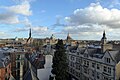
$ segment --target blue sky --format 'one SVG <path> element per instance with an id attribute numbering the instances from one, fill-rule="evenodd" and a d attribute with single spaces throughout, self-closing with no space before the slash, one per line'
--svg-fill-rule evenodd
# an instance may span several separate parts
<path id="1" fill-rule="evenodd" d="M 103 30 L 105 30 L 108 38 L 110 40 L 116 39 L 120 39 L 118 34 L 120 34 L 119 29 L 120 31 L 120 26 L 119 28 L 120 22 L 120 1 L 118 0 L 71 0 L 6 0 L 0 0 L 0 38 L 13 38 L 17 36 L 17 37 L 21 38 L 28 37 L 28 32 L 29 28 L 32 28 L 32 37 L 35 38 L 43 38 L 50 37 L 53 33 L 56 37 L 57 38 L 61 38 L 65 39 L 67 35 L 68 31 L 69 32 L 72 38 L 75 39 L 87 39 L 91 40 L 92 39 L 99 40 L 101 39 Z"/>

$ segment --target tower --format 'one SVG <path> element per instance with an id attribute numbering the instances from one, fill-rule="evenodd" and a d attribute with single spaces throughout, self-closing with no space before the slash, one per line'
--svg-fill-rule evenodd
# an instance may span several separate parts
<path id="1" fill-rule="evenodd" d="M 31 44 L 31 27 L 29 33 L 29 38 L 28 38 L 26 43 L 28 43 L 29 40 Z"/>
<path id="2" fill-rule="evenodd" d="M 68 44 L 71 44 L 72 38 L 71 38 L 69 33 L 68 33 L 66 41 Z"/>
<path id="3" fill-rule="evenodd" d="M 105 32 L 105 30 L 104 30 L 102 39 L 101 40 L 101 52 L 104 53 L 107 49 L 107 40 Z"/>
<path id="4" fill-rule="evenodd" d="M 73 39 L 71 38 L 69 33 L 68 32 L 67 39 L 68 41 L 71 40 Z"/>
<path id="5" fill-rule="evenodd" d="M 105 31 L 104 29 L 102 40 L 101 38 L 101 43 L 104 44 L 108 43 L 107 42 L 106 33 L 105 35 Z"/>
<path id="6" fill-rule="evenodd" d="M 29 37 L 31 38 L 31 29 L 30 27 Z"/>
<path id="7" fill-rule="evenodd" d="M 50 44 L 55 44 L 56 42 L 55 36 L 52 34 L 52 36 L 50 38 Z"/>

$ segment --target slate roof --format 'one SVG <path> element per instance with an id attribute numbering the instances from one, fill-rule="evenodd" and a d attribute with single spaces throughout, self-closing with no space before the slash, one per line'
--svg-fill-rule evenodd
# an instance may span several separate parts
<path id="1" fill-rule="evenodd" d="M 9 54 L 8 52 L 0 51 L 0 68 L 5 67 L 10 63 L 10 59 Z"/>
<path id="2" fill-rule="evenodd" d="M 120 60 L 120 51 L 116 50 L 110 50 L 109 53 L 113 60 L 118 63 Z"/>
<path id="3" fill-rule="evenodd" d="M 108 52 L 113 60 L 117 63 L 120 61 L 120 51 L 118 50 L 106 50 L 106 52 L 102 53 L 101 52 L 101 48 L 97 48 L 89 47 L 84 48 L 72 46 L 69 47 L 70 52 L 75 53 L 71 50 L 77 50 L 80 54 L 84 55 L 82 54 L 85 54 L 86 49 L 88 53 L 87 53 L 90 57 L 94 57 L 97 58 L 102 59 L 105 53 Z"/>

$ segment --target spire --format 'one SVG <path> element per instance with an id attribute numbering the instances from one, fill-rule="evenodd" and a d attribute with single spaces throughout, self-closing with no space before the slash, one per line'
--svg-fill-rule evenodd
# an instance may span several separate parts
<path id="1" fill-rule="evenodd" d="M 31 38 L 31 29 L 30 27 L 29 37 Z"/>
<path id="2" fill-rule="evenodd" d="M 31 27 L 29 33 L 29 39 L 28 37 L 27 42 L 30 40 L 31 36 Z"/>
<path id="3" fill-rule="evenodd" d="M 107 40 L 105 32 L 105 30 L 104 30 L 102 39 L 101 40 L 101 53 L 104 53 L 108 48 L 107 44 Z"/>
<path id="4" fill-rule="evenodd" d="M 104 29 L 102 40 L 101 38 L 101 43 L 104 44 L 108 43 L 107 42 L 106 33 L 105 35 L 105 31 Z"/>
<path id="5" fill-rule="evenodd" d="M 102 39 L 108 39 L 106 37 L 105 30 L 104 30 Z"/>
<path id="6" fill-rule="evenodd" d="M 67 40 L 72 40 L 72 37 L 71 39 L 70 35 L 68 31 Z"/>
<path id="7" fill-rule="evenodd" d="M 55 39 L 55 37 L 52 33 L 52 37 L 51 35 L 50 39 Z"/>

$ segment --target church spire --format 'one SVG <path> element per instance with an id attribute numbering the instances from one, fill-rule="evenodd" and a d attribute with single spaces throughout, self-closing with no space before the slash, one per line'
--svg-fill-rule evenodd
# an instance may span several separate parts
<path id="1" fill-rule="evenodd" d="M 29 37 L 31 38 L 31 29 L 30 27 Z"/>
<path id="2" fill-rule="evenodd" d="M 107 44 L 107 40 L 105 32 L 105 30 L 104 30 L 102 39 L 101 40 L 101 52 L 103 53 L 108 49 Z"/>
<path id="3" fill-rule="evenodd" d="M 31 27 L 29 33 L 29 38 L 27 39 L 27 43 L 31 38 Z"/>
<path id="4" fill-rule="evenodd" d="M 102 39 L 108 39 L 106 37 L 105 30 L 104 30 Z"/>
<path id="5" fill-rule="evenodd" d="M 68 31 L 67 40 L 72 40 L 72 37 L 71 39 L 70 35 Z"/>
<path id="6" fill-rule="evenodd" d="M 106 44 L 107 39 L 106 36 L 105 31 L 104 29 L 102 40 L 101 38 L 101 42 L 102 44 Z"/>

